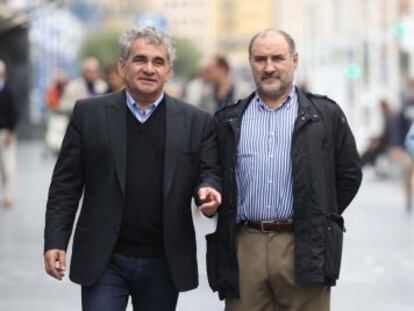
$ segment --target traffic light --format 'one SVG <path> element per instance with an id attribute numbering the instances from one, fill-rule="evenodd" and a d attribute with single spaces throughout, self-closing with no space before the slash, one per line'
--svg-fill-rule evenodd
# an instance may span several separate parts
<path id="1" fill-rule="evenodd" d="M 395 22 L 392 27 L 392 31 L 395 37 L 402 38 L 406 33 L 406 26 L 404 22 L 400 21 L 399 22 Z"/>
<path id="2" fill-rule="evenodd" d="M 345 75 L 348 79 L 355 80 L 359 78 L 361 74 L 361 69 L 359 65 L 355 63 L 349 63 L 351 64 L 347 64 L 345 68 Z"/>

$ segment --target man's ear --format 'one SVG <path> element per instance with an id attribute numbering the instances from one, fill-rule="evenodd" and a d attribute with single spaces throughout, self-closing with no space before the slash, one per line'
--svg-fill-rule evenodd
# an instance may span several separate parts
<path id="1" fill-rule="evenodd" d="M 295 54 L 293 56 L 293 60 L 295 69 L 296 69 L 298 65 L 299 57 L 297 52 L 295 52 Z"/>

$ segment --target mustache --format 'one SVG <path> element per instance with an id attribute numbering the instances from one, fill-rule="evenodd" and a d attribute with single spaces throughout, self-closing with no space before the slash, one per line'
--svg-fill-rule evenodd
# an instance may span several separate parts
<path id="1" fill-rule="evenodd" d="M 158 81 L 155 79 L 147 76 L 143 76 L 138 79 L 149 81 Z"/>
<path id="2" fill-rule="evenodd" d="M 265 74 L 261 77 L 261 81 L 263 81 L 273 79 L 275 80 L 279 78 L 278 77 L 276 74 Z"/>

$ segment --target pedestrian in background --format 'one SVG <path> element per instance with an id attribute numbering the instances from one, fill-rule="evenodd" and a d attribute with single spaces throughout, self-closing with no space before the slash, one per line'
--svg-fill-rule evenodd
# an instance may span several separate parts
<path id="1" fill-rule="evenodd" d="M 213 115 L 216 110 L 213 96 L 213 92 L 212 87 L 208 81 L 208 77 L 210 73 L 210 67 L 208 63 L 204 63 L 199 66 L 195 72 L 190 76 L 188 80 L 184 82 L 182 90 L 180 97 L 185 101 L 200 108 L 205 111 Z"/>
<path id="2" fill-rule="evenodd" d="M 105 93 L 107 89 L 107 85 L 105 81 L 100 78 L 100 64 L 98 60 L 94 57 L 89 57 L 83 60 L 81 68 L 81 76 L 70 80 L 67 84 L 64 92 L 60 101 L 59 110 L 68 114 L 71 113 L 74 105 L 77 100 Z"/>
<path id="3" fill-rule="evenodd" d="M 413 159 L 414 159 L 414 122 L 411 126 L 405 139 L 405 146 L 408 152 Z"/>
<path id="4" fill-rule="evenodd" d="M 215 111 L 222 108 L 231 103 L 235 100 L 235 95 L 236 89 L 231 79 L 231 68 L 227 58 L 221 55 L 217 55 L 212 58 L 210 62 L 210 81 L 213 87 L 213 92 L 215 103 Z"/>
<path id="5" fill-rule="evenodd" d="M 82 310 L 118 311 L 125 310 L 130 295 L 135 310 L 174 311 L 179 292 L 196 288 L 198 282 L 195 234 L 192 219 L 191 201 L 194 196 L 201 212 L 208 216 L 213 215 L 221 201 L 221 180 L 219 174 L 214 121 L 209 114 L 165 94 L 164 88 L 172 72 L 175 50 L 171 37 L 152 27 L 141 29 L 131 29 L 121 36 L 120 42 L 121 54 L 118 63 L 118 69 L 126 85 L 126 90 L 78 101 L 73 112 L 54 171 L 50 187 L 46 214 L 44 260 L 47 273 L 60 280 L 66 272 L 66 252 L 80 198 L 83 193 L 83 203 L 75 229 L 70 276 L 71 280 L 82 286 Z"/>
<path id="6" fill-rule="evenodd" d="M 122 78 L 119 74 L 118 69 L 116 64 L 113 64 L 106 67 L 105 72 L 106 82 L 108 87 L 106 93 L 108 93 L 122 90 L 125 87 L 124 82 Z"/>
<path id="7" fill-rule="evenodd" d="M 11 92 L 7 84 L 6 77 L 6 64 L 0 59 L 0 175 L 1 179 L 0 182 L 2 186 L 2 203 L 4 207 L 11 207 L 14 202 L 14 192 L 16 161 L 15 157 L 16 141 L 15 129 L 17 121 L 16 105 Z"/>
<path id="8" fill-rule="evenodd" d="M 398 114 L 394 113 L 391 108 L 388 102 L 383 98 L 379 103 L 380 108 L 383 121 L 383 128 L 381 132 L 378 136 L 372 138 L 365 152 L 361 154 L 361 166 L 370 165 L 375 166 L 377 160 L 379 156 L 384 155 L 388 155 L 388 153 L 398 146 L 398 138 L 399 134 L 398 129 Z"/>
<path id="9" fill-rule="evenodd" d="M 402 109 L 400 119 L 401 138 L 404 142 L 404 146 L 409 155 L 409 158 L 403 158 L 404 172 L 403 171 L 404 184 L 406 196 L 406 210 L 411 212 L 413 201 L 413 179 L 412 181 L 414 170 L 414 130 L 413 126 L 414 122 L 414 80 L 410 80 L 408 84 L 408 91 L 406 96 L 403 101 Z"/>
<path id="10" fill-rule="evenodd" d="M 60 150 L 64 134 L 68 125 L 69 121 L 75 102 L 80 99 L 86 98 L 106 93 L 107 85 L 105 81 L 100 78 L 100 62 L 94 57 L 88 57 L 82 63 L 81 76 L 70 80 L 65 84 L 64 91 L 60 98 L 59 103 L 53 110 L 48 119 L 46 137 L 46 143 L 50 151 L 57 154 Z"/>
<path id="11" fill-rule="evenodd" d="M 59 106 L 61 98 L 64 92 L 65 88 L 66 85 L 68 81 L 66 77 L 63 73 L 59 71 L 54 74 L 51 84 L 49 86 L 46 91 L 46 106 L 48 110 L 48 112 L 53 111 Z"/>
<path id="12" fill-rule="evenodd" d="M 45 141 L 47 149 L 45 151 L 45 155 L 51 152 L 55 154 L 59 152 L 64 133 L 66 129 L 68 122 L 68 113 L 59 110 L 59 106 L 66 86 L 68 81 L 67 77 L 63 73 L 59 71 L 54 74 L 54 75 L 51 83 L 46 91 L 46 103 L 47 111 L 46 126 Z"/>
<path id="13" fill-rule="evenodd" d="M 362 177 L 360 162 L 354 139 L 344 114 L 338 105 L 327 97 L 303 92 L 293 84 L 294 74 L 298 64 L 298 56 L 294 40 L 285 32 L 273 29 L 267 29 L 255 35 L 249 44 L 249 63 L 258 89 L 248 97 L 217 112 L 219 156 L 223 172 L 223 202 L 219 211 L 217 232 L 207 236 L 208 246 L 208 269 L 210 286 L 226 301 L 226 310 L 249 311 L 285 310 L 298 311 L 324 311 L 330 309 L 330 287 L 334 285 L 339 276 L 344 227 L 343 212 L 357 193 Z"/>

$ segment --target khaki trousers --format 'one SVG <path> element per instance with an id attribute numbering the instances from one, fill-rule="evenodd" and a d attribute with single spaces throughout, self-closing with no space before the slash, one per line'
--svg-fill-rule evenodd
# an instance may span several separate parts
<path id="1" fill-rule="evenodd" d="M 3 200 L 12 200 L 13 196 L 15 180 L 15 169 L 16 165 L 15 152 L 15 139 L 8 145 L 5 144 L 5 137 L 6 133 L 5 130 L 0 130 L 0 184 L 1 186 L 0 193 L 3 192 Z"/>
<path id="2" fill-rule="evenodd" d="M 238 259 L 239 265 L 240 299 L 227 299 L 225 310 L 228 311 L 328 311 L 330 308 L 330 288 L 325 286 L 317 285 L 313 285 L 299 286 L 294 284 L 294 237 L 292 233 L 265 233 L 251 228 L 241 227 L 238 236 Z"/>

